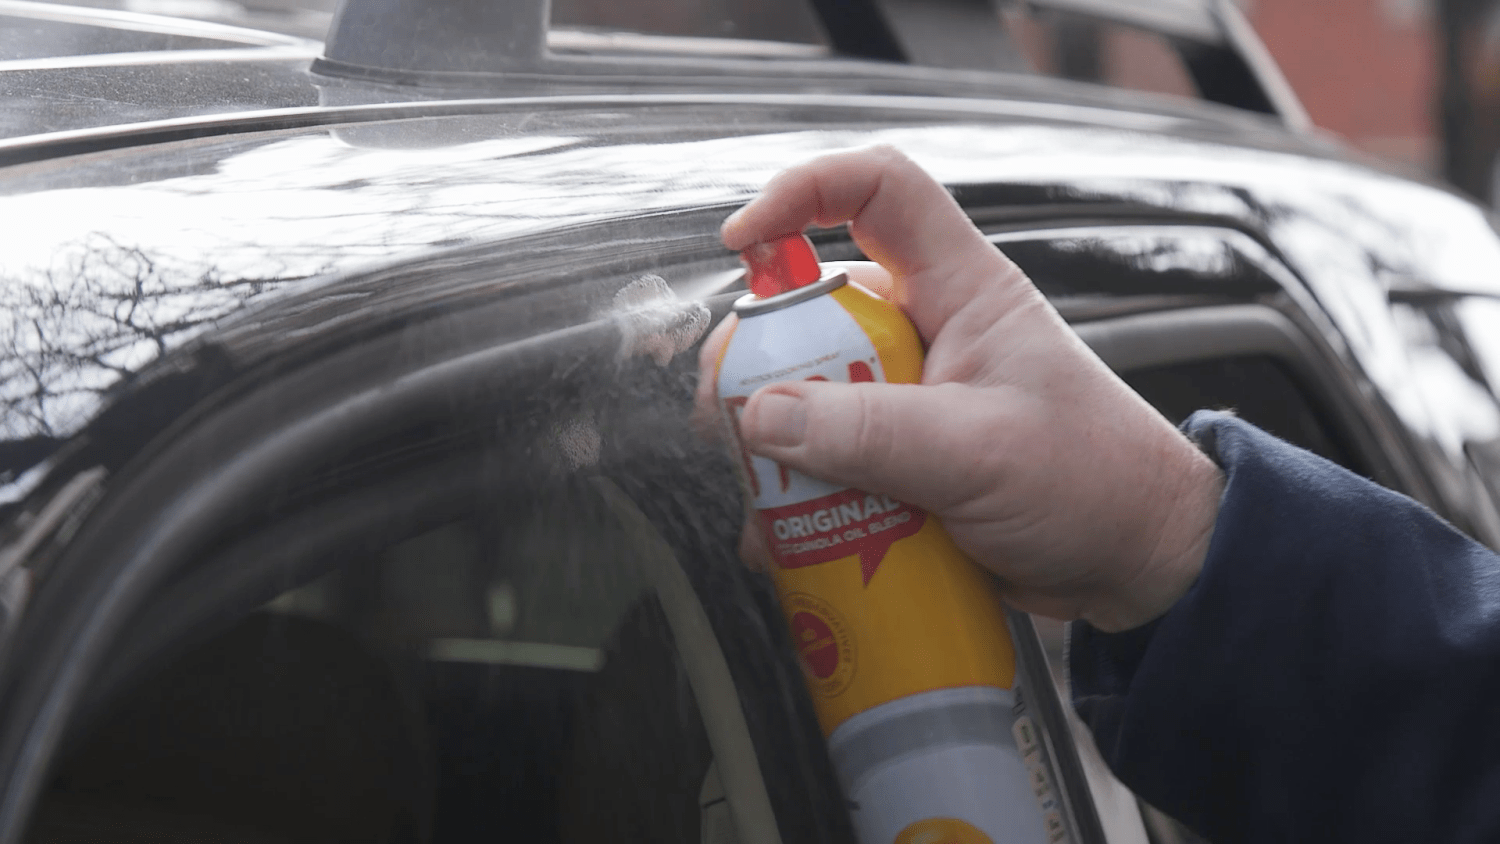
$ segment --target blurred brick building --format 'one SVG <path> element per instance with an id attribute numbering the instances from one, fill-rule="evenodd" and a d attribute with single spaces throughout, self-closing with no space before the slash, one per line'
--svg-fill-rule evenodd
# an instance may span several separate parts
<path id="1" fill-rule="evenodd" d="M 1500 7 L 1500 0 L 1236 0 L 1287 76 L 1315 123 L 1366 152 L 1435 173 L 1443 172 L 1440 6 Z M 1195 96 L 1194 86 L 1169 44 L 1159 36 L 1095 21 L 1084 26 L 1066 16 L 1033 14 L 1024 2 L 995 3 L 1030 66 L 1044 73 L 1181 96 Z M 791 0 L 657 0 L 624 4 L 604 0 L 552 0 L 553 23 L 592 25 L 672 34 L 818 42 L 822 39 L 808 3 Z M 1473 179 L 1455 178 L 1460 184 L 1489 178 L 1488 142 L 1475 143 Z M 889 13 L 900 8 L 920 8 L 925 0 L 874 0 Z M 1490 63 L 1500 68 L 1500 37 L 1497 33 L 1489 50 L 1473 49 L 1475 56 L 1494 54 Z M 1471 10 L 1462 26 L 1466 30 L 1484 29 L 1474 23 L 1485 15 Z M 1500 103 L 1500 73 L 1495 73 L 1494 98 Z"/>
<path id="2" fill-rule="evenodd" d="M 1317 127 L 1339 135 L 1359 150 L 1434 173 L 1441 173 L 1443 154 L 1440 110 L 1441 58 L 1437 3 L 1447 0 L 1236 0 L 1290 81 Z M 1180 96 L 1194 96 L 1194 85 L 1164 38 L 1114 26 L 1061 27 L 1046 18 L 1027 20 L 1013 13 L 1007 22 L 1033 66 L 1046 73 Z"/>
<path id="3" fill-rule="evenodd" d="M 1440 76 L 1439 43 L 1435 4 L 1430 0 L 1241 0 L 1240 4 L 1295 89 L 1316 125 L 1339 135 L 1358 148 L 1381 157 L 1415 165 L 1433 173 L 1441 171 L 1440 118 L 1438 112 Z"/>

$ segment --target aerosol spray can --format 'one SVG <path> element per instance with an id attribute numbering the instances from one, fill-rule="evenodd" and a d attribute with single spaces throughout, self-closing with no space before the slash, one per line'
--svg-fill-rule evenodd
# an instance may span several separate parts
<path id="1" fill-rule="evenodd" d="M 787 469 L 740 447 L 742 474 L 772 551 L 774 582 L 861 844 L 1024 844 L 1069 841 L 1070 830 L 1038 725 L 1018 706 L 1016 655 L 998 592 L 991 578 L 957 548 L 938 521 L 917 508 L 881 495 L 831 485 Z M 799 380 L 919 382 L 924 354 L 915 328 L 895 306 L 859 287 L 838 270 L 823 271 L 807 238 L 796 235 L 745 249 L 751 293 L 734 304 L 739 320 L 717 368 L 717 398 L 738 445 L 739 415 L 753 391 L 769 383 Z"/>

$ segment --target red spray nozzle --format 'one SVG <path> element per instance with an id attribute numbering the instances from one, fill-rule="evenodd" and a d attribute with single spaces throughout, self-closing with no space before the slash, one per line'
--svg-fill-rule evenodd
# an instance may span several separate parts
<path id="1" fill-rule="evenodd" d="M 818 281 L 822 274 L 814 247 L 805 235 L 797 233 L 772 240 L 753 244 L 740 252 L 741 258 L 748 269 L 747 285 L 756 296 L 766 298 L 790 291 Z"/>

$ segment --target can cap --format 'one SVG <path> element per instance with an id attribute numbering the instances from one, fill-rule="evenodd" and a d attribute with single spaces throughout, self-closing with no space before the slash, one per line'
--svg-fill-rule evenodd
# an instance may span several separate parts
<path id="1" fill-rule="evenodd" d="M 766 298 L 788 292 L 818 281 L 823 274 L 814 247 L 804 234 L 798 233 L 754 244 L 741 251 L 740 256 L 748 271 L 747 285 L 756 296 Z"/>

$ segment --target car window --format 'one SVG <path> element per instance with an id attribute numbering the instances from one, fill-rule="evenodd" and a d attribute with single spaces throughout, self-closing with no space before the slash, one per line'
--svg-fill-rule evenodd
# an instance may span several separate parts
<path id="1" fill-rule="evenodd" d="M 727 454 L 693 434 L 694 343 L 735 294 L 673 305 L 669 284 L 631 260 L 565 289 L 515 270 L 504 286 L 473 285 L 455 305 L 234 391 L 150 456 L 150 495 L 121 486 L 98 508 L 119 524 L 90 527 L 43 584 L 36 606 L 70 600 L 57 578 L 77 574 L 184 512 L 218 514 L 183 533 L 181 562 L 163 556 L 160 581 L 123 624 L 70 718 L 30 829 L 32 842 L 78 840 L 107 828 L 117 840 L 290 840 L 461 841 L 517 834 L 544 840 L 737 841 L 850 841 L 848 819 L 770 584 L 735 559 L 740 500 Z M 1335 456 L 1346 432 L 1323 383 L 1311 390 L 1294 347 L 1223 346 L 1228 324 L 1211 319 L 1281 290 L 1266 256 L 1245 236 L 1205 226 L 1058 229 L 995 236 L 1079 329 L 1114 329 L 1110 362 L 1172 417 L 1200 406 L 1233 406 L 1254 421 Z M 1086 771 L 1063 776 L 1070 795 L 1108 775 L 1082 732 L 1070 734 L 1045 676 L 1024 681 L 1069 768 L 1075 734 Z M 431 278 L 420 263 L 383 277 L 392 286 Z M 1140 813 L 1102 820 L 1109 829 L 1141 827 Z M 683 284 L 680 267 L 652 267 Z M 834 242 L 825 254 L 846 256 L 852 246 Z M 1039 649 L 1022 623 L 1018 644 Z M 694 270 L 722 281 L 722 265 Z"/>
<path id="2" fill-rule="evenodd" d="M 312 419 L 344 418 L 337 436 L 299 458 L 255 497 L 228 511 L 197 550 L 140 600 L 74 707 L 29 827 L 28 841 L 473 841 L 488 840 L 694 842 L 850 841 L 849 825 L 770 583 L 737 560 L 738 488 L 727 453 L 691 432 L 693 349 L 711 317 L 702 304 L 654 305 L 669 292 L 661 278 L 632 272 L 560 300 L 513 282 L 504 301 L 453 309 L 270 379 L 192 432 L 206 448 L 184 456 L 189 486 L 222 477 L 209 452 L 237 461 L 258 442 L 277 442 Z M 409 404 L 398 394 L 424 377 L 449 379 Z M 129 496 L 158 518 L 175 493 Z M 371 402 L 347 417 L 336 411 L 346 401 Z M 174 465 L 170 444 L 153 466 Z"/>
<path id="3" fill-rule="evenodd" d="M 119 479 L 86 532 L 103 547 L 71 546 L 58 557 L 35 605 L 79 600 L 56 585 L 66 576 L 100 589 L 96 566 L 181 510 L 216 514 L 182 542 L 180 562 L 158 554 L 154 584 L 120 626 L 67 715 L 27 836 L 34 843 L 107 836 L 116 841 L 474 841 L 513 837 L 544 841 L 853 842 L 848 815 L 770 579 L 747 569 L 735 554 L 743 512 L 729 454 L 693 432 L 696 342 L 738 294 L 732 290 L 697 303 L 671 299 L 667 284 L 726 286 L 723 255 L 689 273 L 677 264 L 642 276 L 639 257 L 600 249 L 612 270 L 587 269 L 576 247 L 564 265 L 595 283 L 534 284 L 558 265 L 513 269 L 504 286 L 475 283 L 452 305 L 228 391 L 148 457 L 149 495 Z M 1063 717 L 1049 684 L 1026 675 L 1027 706 L 1048 729 Z M 432 280 L 425 263 L 381 276 L 388 285 Z M 205 503 L 209 486 L 238 503 L 218 509 Z M 1069 737 L 1055 732 L 1050 752 L 1071 759 Z M 1058 787 L 1078 793 L 1064 765 Z M 1023 625 L 1017 645 L 1038 647 Z"/>
<path id="4" fill-rule="evenodd" d="M 346 548 L 334 571 L 282 593 L 135 680 L 59 768 L 37 813 L 29 841 L 71 841 L 90 836 L 147 841 L 170 835 L 229 841 L 289 840 L 460 841 L 521 837 L 538 841 L 697 841 L 704 818 L 700 803 L 712 759 L 700 716 L 657 591 L 644 571 L 641 552 L 600 497 L 578 484 L 563 483 L 519 499 L 490 498 L 478 515 L 436 527 L 383 548 Z"/>
<path id="5" fill-rule="evenodd" d="M 1175 424 L 1179 424 L 1198 409 L 1229 410 L 1241 418 L 1297 446 L 1358 472 L 1363 470 L 1363 465 L 1336 432 L 1332 421 L 1284 363 L 1271 355 L 1246 355 L 1136 369 L 1122 373 L 1125 381 Z"/>

